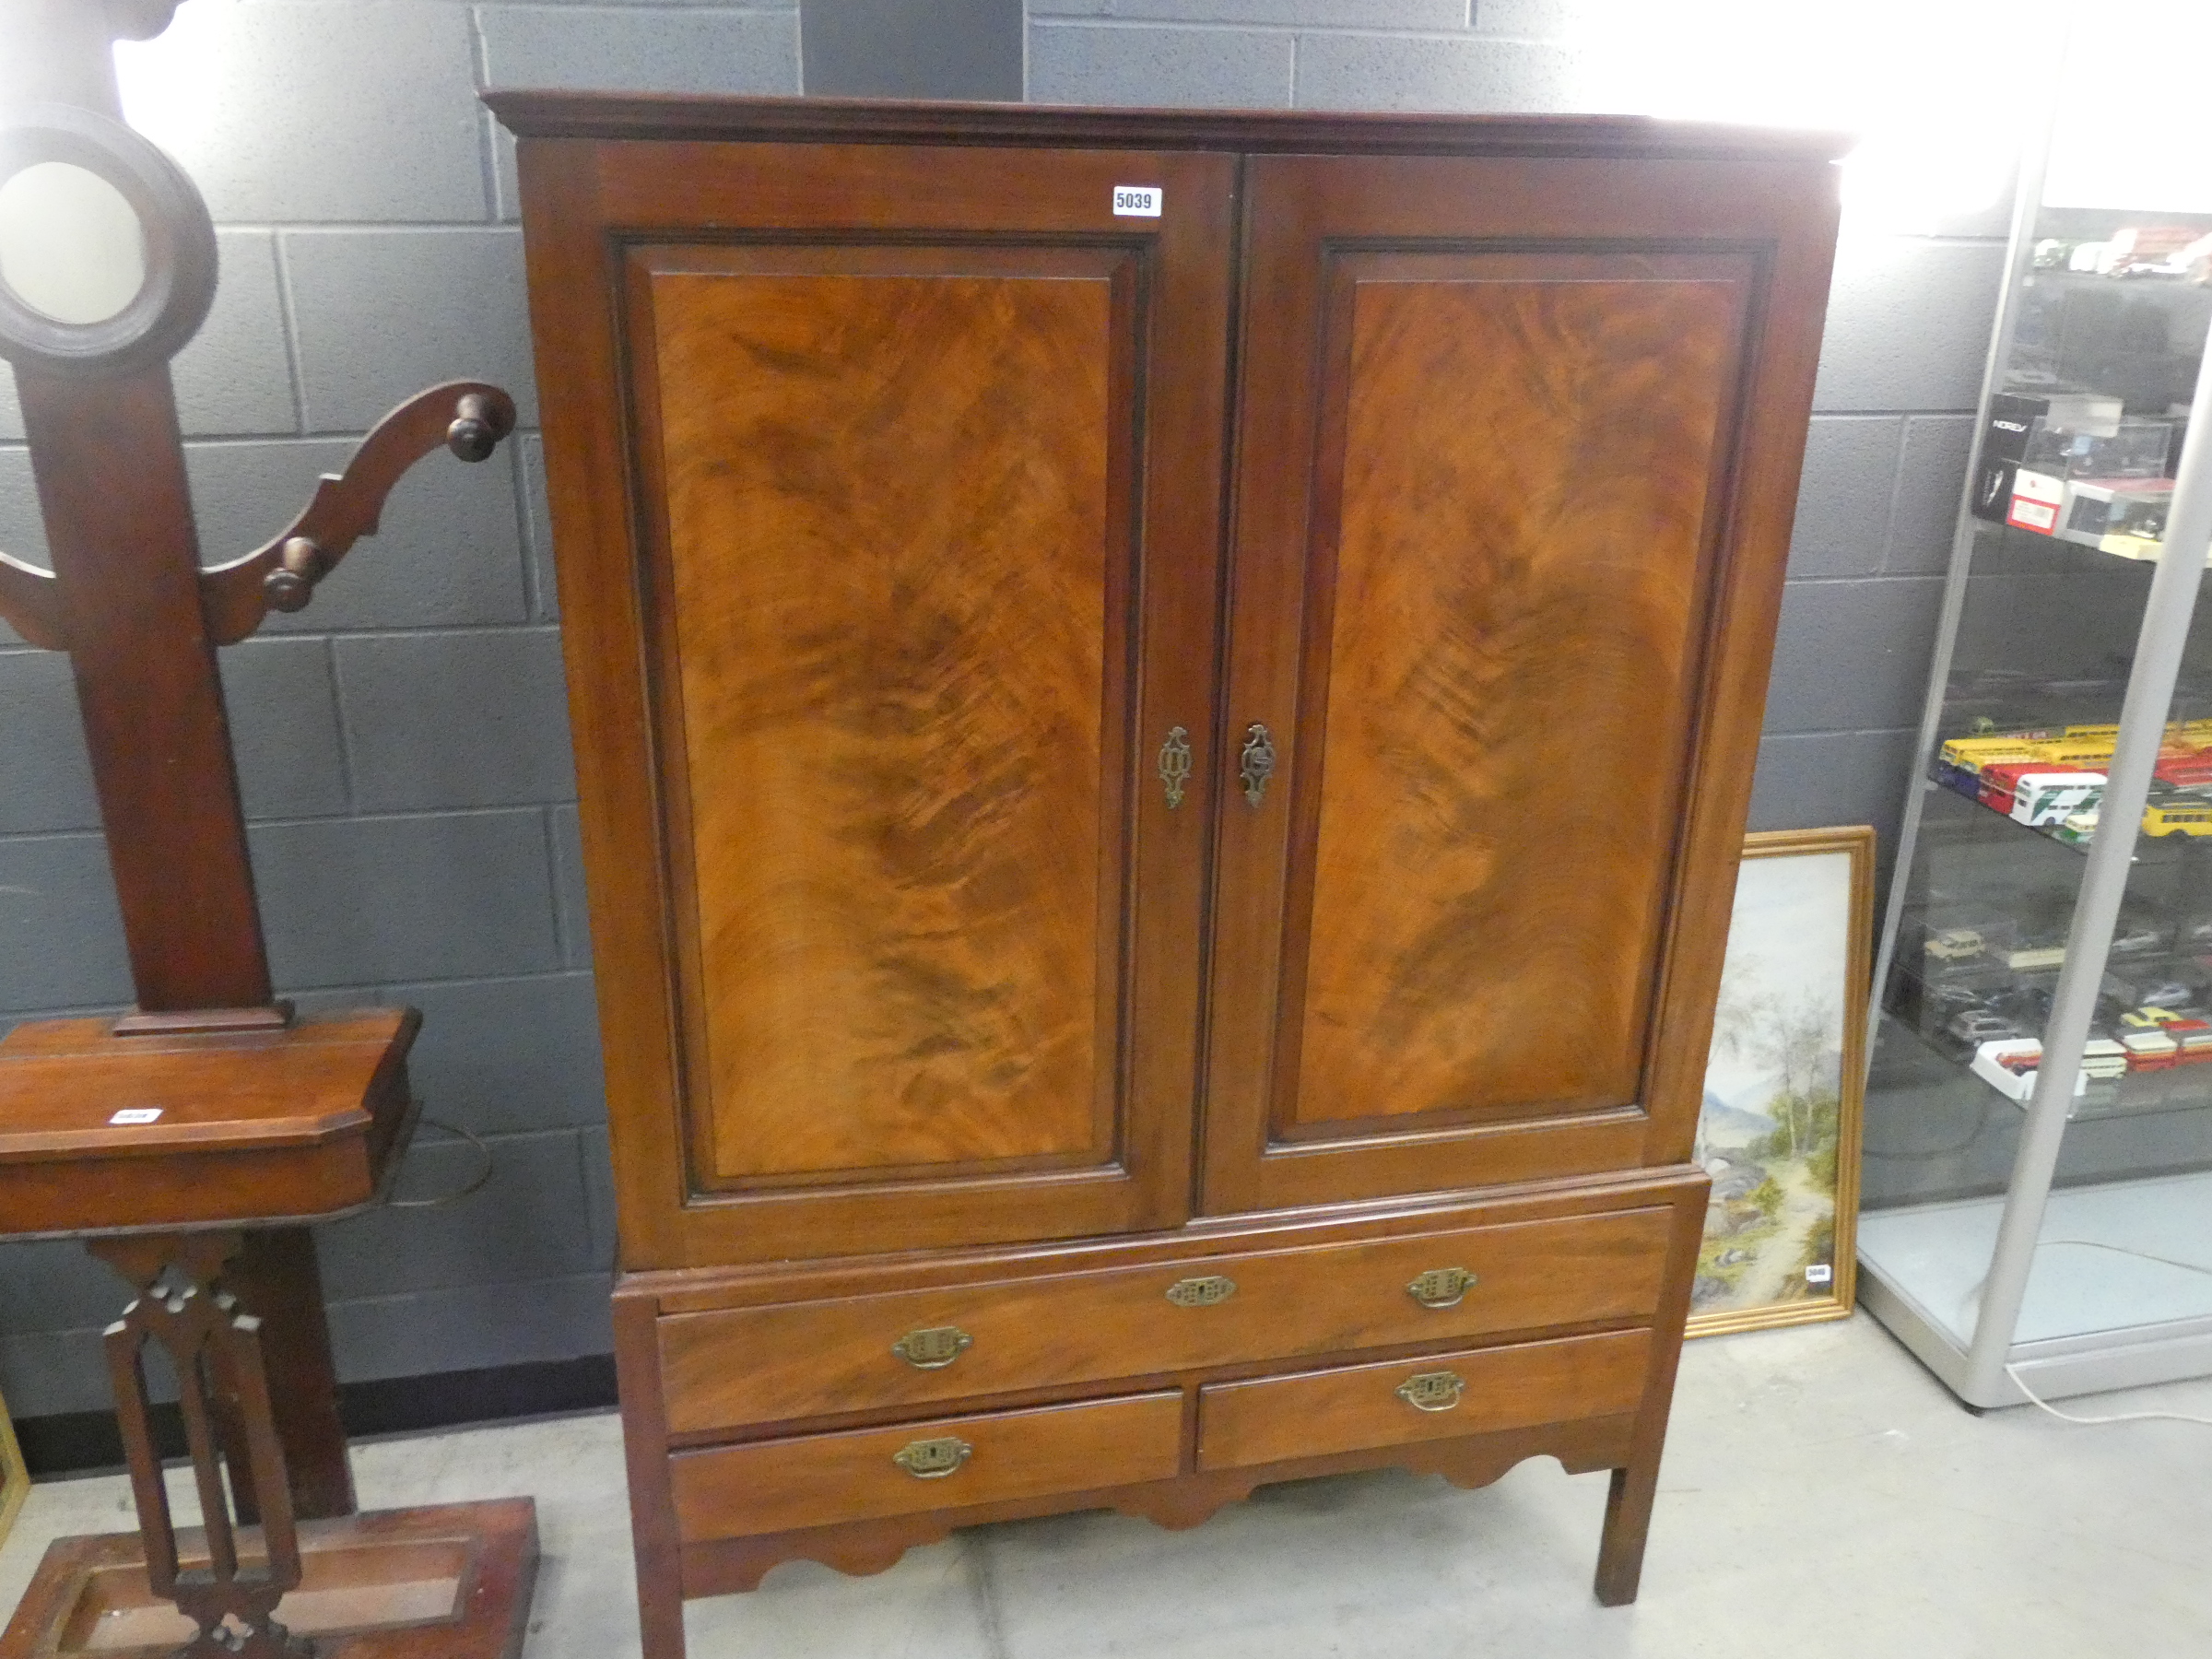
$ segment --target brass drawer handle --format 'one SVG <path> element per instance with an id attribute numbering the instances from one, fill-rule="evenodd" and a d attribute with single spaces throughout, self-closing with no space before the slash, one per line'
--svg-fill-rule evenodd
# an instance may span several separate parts
<path id="1" fill-rule="evenodd" d="M 1166 1292 L 1167 1300 L 1180 1307 L 1203 1307 L 1216 1305 L 1228 1300 L 1236 1290 L 1235 1281 L 1228 1277 L 1216 1275 L 1182 1279 L 1171 1286 Z"/>
<path id="2" fill-rule="evenodd" d="M 913 1441 L 893 1454 L 892 1461 L 917 1479 L 933 1479 L 947 1477 L 957 1472 L 972 1454 L 972 1446 L 956 1436 Z"/>
<path id="3" fill-rule="evenodd" d="M 1432 1309 L 1443 1309 L 1454 1306 L 1464 1300 L 1466 1291 L 1478 1282 L 1477 1276 L 1463 1267 L 1452 1266 L 1430 1269 L 1417 1276 L 1406 1287 L 1407 1294 L 1422 1306 Z"/>
<path id="4" fill-rule="evenodd" d="M 1194 765 L 1193 753 L 1187 728 L 1179 724 L 1171 728 L 1159 752 L 1158 769 L 1164 786 L 1167 807 L 1171 810 L 1178 808 L 1182 802 Z"/>
<path id="5" fill-rule="evenodd" d="M 948 1366 L 973 1344 L 971 1335 L 957 1325 L 919 1329 L 910 1332 L 891 1346 L 891 1352 L 917 1369 L 935 1370 Z"/>
<path id="6" fill-rule="evenodd" d="M 1458 1405 L 1465 1387 L 1465 1380 L 1454 1372 L 1445 1371 L 1418 1374 L 1408 1379 L 1394 1392 L 1417 1409 L 1431 1412 L 1450 1410 Z"/>

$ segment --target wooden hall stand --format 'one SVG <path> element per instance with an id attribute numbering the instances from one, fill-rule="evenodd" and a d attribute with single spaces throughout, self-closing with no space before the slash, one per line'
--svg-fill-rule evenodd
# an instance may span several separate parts
<path id="1" fill-rule="evenodd" d="M 298 1018 L 272 992 L 215 651 L 253 633 L 269 609 L 299 610 L 359 536 L 373 533 L 385 495 L 412 463 L 439 446 L 477 462 L 513 427 L 512 403 L 499 388 L 467 381 L 430 389 L 392 412 L 285 532 L 253 553 L 201 568 L 168 363 L 204 321 L 216 281 L 214 233 L 203 201 L 181 170 L 121 122 L 110 47 L 164 29 L 174 0 L 9 0 L 0 10 L 0 182 L 34 165 L 65 171 L 82 200 L 91 174 L 137 217 L 141 264 L 134 296 L 101 318 L 73 315 L 82 286 L 20 293 L 11 285 L 37 264 L 11 258 L 0 281 L 0 351 L 13 366 L 54 569 L 45 571 L 0 555 L 0 613 L 29 642 L 70 654 L 122 912 L 137 1006 L 119 1018 L 34 1021 L 0 1040 L 0 1237 L 82 1239 L 135 1293 L 104 1340 L 141 1527 L 137 1535 L 65 1538 L 52 1546 L 0 1641 L 0 1659 L 174 1650 L 199 1659 L 514 1659 L 523 1640 L 536 1560 L 535 1509 L 527 1499 L 357 1514 L 310 1222 L 344 1217 L 379 1200 L 414 1127 L 406 1061 L 420 1017 L 393 1008 Z M 203 1515 L 198 1530 L 173 1524 L 150 1418 L 147 1349 L 173 1371 Z"/>
<path id="2" fill-rule="evenodd" d="M 1594 1588 L 1608 1605 L 1635 1596 L 1709 1183 L 1690 1158 L 1815 370 L 1836 218 L 1833 138 L 1621 119 L 1329 116 L 498 93 L 488 100 L 516 135 L 608 1090 L 620 1237 L 615 1324 L 646 1653 L 678 1659 L 684 1599 L 744 1589 L 794 1557 L 869 1571 L 959 1524 L 1106 1506 L 1186 1526 L 1266 1481 L 1392 1465 L 1478 1485 L 1537 1453 L 1611 1478 Z"/>

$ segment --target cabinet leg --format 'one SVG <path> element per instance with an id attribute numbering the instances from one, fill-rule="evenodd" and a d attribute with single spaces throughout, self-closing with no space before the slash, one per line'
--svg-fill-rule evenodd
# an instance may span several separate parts
<path id="1" fill-rule="evenodd" d="M 642 1659 L 685 1659 L 686 1644 L 680 1571 L 675 1561 L 651 1557 L 646 1550 L 639 1550 L 636 1559 Z"/>
<path id="2" fill-rule="evenodd" d="M 1613 1469 L 1594 1589 L 1597 1601 L 1606 1606 L 1618 1606 L 1635 1601 L 1657 1485 L 1658 1458 L 1654 1455 L 1638 1464 Z"/>

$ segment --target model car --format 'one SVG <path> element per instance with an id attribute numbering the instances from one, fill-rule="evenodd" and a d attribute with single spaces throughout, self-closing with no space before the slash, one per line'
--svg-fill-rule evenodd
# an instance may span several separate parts
<path id="1" fill-rule="evenodd" d="M 2017 1022 L 1989 1009 L 1974 1009 L 1957 1015 L 1945 1027 L 1946 1033 L 1971 1049 L 1985 1043 L 2025 1037 L 2025 1032 Z"/>
<path id="2" fill-rule="evenodd" d="M 1965 959 L 1980 956 L 1984 948 L 1984 940 L 1979 931 L 1970 928 L 1950 928 L 1942 930 L 1931 936 L 1923 947 L 1927 955 L 1947 961 Z"/>

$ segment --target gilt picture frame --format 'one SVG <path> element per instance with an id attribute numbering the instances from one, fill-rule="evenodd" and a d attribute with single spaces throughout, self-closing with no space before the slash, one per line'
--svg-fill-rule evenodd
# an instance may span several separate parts
<path id="1" fill-rule="evenodd" d="M 5 1543 L 29 1490 L 30 1479 L 4 1399 L 0 1397 L 0 1545 Z"/>
<path id="2" fill-rule="evenodd" d="M 1871 972 L 1874 830 L 1856 827 L 1749 833 L 1740 866 L 1694 1156 L 1714 1181 L 1693 1287 L 1688 1334 L 1696 1336 L 1843 1318 L 1853 1309 L 1865 1040 Z"/>

